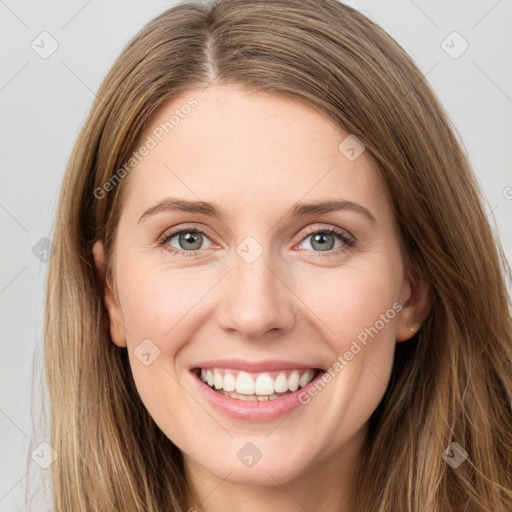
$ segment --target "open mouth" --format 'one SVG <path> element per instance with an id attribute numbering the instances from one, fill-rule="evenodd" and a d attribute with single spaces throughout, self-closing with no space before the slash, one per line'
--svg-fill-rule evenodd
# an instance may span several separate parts
<path id="1" fill-rule="evenodd" d="M 293 393 L 309 384 L 324 371 L 316 368 L 304 369 L 293 369 L 262 372 L 250 372 L 225 368 L 196 368 L 192 371 L 202 382 L 216 392 L 233 399 L 245 401 L 264 401 L 275 400 Z"/>

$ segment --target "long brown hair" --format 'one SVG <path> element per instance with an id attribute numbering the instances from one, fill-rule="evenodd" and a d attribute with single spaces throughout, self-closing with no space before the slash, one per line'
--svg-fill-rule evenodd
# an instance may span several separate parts
<path id="1" fill-rule="evenodd" d="M 390 194 L 409 272 L 421 272 L 429 281 L 434 295 L 432 309 L 420 332 L 412 340 L 397 345 L 394 368 L 386 394 L 371 419 L 369 436 L 361 459 L 355 491 L 359 511 L 367 512 L 512 511 L 512 340 L 511 309 L 505 283 L 511 273 L 486 218 L 482 198 L 465 155 L 442 108 L 425 79 L 408 55 L 384 30 L 353 9 L 333 0 L 221 0 L 208 3 L 183 3 L 167 10 L 150 22 L 128 44 L 104 79 L 71 155 L 62 186 L 53 240 L 55 249 L 49 268 L 45 323 L 45 368 L 51 406 L 50 442 L 60 455 L 52 467 L 53 494 L 56 511 L 144 510 L 154 512 L 182 509 L 186 488 L 180 451 L 156 426 L 140 400 L 132 378 L 126 351 L 112 344 L 101 286 L 96 276 L 91 247 L 96 240 L 103 239 L 107 256 L 111 253 L 126 179 L 105 194 L 94 193 L 108 182 L 130 158 L 146 125 L 162 104 L 185 91 L 215 83 L 243 85 L 251 90 L 287 95 L 308 103 L 327 115 L 344 130 L 360 138 L 375 161 Z M 467 453 L 467 459 L 455 469 L 441 455 L 456 441 Z"/>

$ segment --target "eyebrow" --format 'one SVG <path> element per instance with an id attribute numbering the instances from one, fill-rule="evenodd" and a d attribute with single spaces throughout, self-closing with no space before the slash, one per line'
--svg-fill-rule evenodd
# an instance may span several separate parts
<path id="1" fill-rule="evenodd" d="M 300 218 L 314 215 L 346 210 L 355 212 L 361 214 L 369 220 L 373 225 L 377 223 L 375 216 L 367 209 L 361 205 L 355 202 L 346 200 L 328 200 L 309 203 L 298 203 L 293 206 L 289 213 L 290 218 Z M 193 201 L 169 197 L 150 207 L 143 213 L 139 219 L 139 223 L 145 220 L 149 217 L 160 212 L 180 211 L 192 213 L 199 213 L 223 220 L 223 215 L 220 209 L 211 203 L 203 201 Z"/>

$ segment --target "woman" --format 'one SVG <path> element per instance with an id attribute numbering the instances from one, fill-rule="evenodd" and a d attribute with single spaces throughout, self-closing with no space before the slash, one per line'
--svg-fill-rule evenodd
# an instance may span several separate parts
<path id="1" fill-rule="evenodd" d="M 409 57 L 383 30 L 354 10 L 337 2 L 220 0 L 208 6 L 186 2 L 157 16 L 129 43 L 105 78 L 72 154 L 62 187 L 48 280 L 45 353 L 51 407 L 51 443 L 60 456 L 51 468 L 55 510 L 180 510 L 463 511 L 508 511 L 512 509 L 512 364 L 511 317 L 505 284 L 508 270 L 498 242 L 493 238 L 470 167 L 433 92 Z"/>

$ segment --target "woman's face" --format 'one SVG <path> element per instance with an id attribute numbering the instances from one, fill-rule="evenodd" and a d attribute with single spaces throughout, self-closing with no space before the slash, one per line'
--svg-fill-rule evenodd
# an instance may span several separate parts
<path id="1" fill-rule="evenodd" d="M 367 152 L 355 141 L 310 106 L 277 95 L 250 92 L 241 88 L 211 85 L 204 90 L 186 93 L 163 106 L 141 138 L 140 160 L 127 179 L 113 257 L 115 296 L 107 286 L 106 293 L 113 342 L 127 348 L 135 383 L 145 406 L 160 428 L 182 451 L 188 467 L 234 482 L 275 484 L 288 481 L 339 461 L 339 471 L 358 456 L 370 416 L 381 400 L 390 377 L 395 343 L 413 336 L 408 327 L 417 319 L 411 284 L 406 280 L 389 199 Z M 99 270 L 102 266 L 102 248 L 99 242 L 94 251 Z"/>

